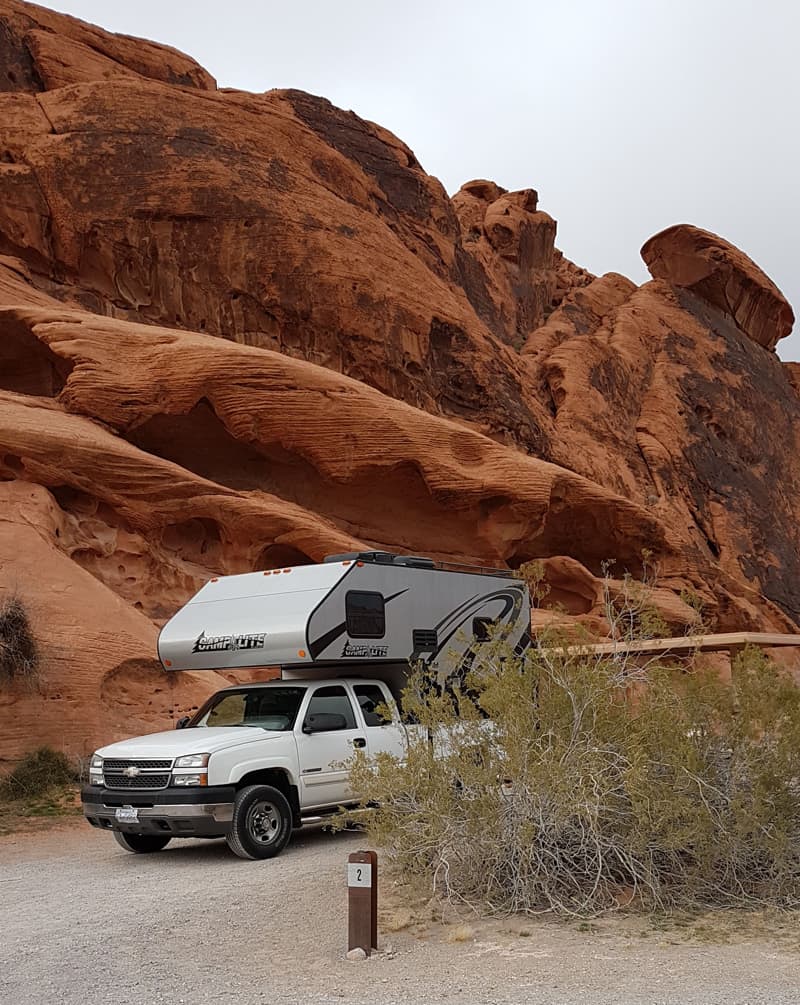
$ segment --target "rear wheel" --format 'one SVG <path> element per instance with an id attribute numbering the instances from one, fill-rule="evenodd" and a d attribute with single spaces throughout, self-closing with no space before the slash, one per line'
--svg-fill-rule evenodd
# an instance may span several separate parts
<path id="1" fill-rule="evenodd" d="M 118 844 L 129 852 L 138 853 L 147 853 L 159 851 L 166 847 L 170 840 L 170 836 L 137 834 L 114 831 L 114 837 Z"/>
<path id="2" fill-rule="evenodd" d="M 281 852 L 290 839 L 292 827 L 292 812 L 288 801 L 281 791 L 269 785 L 249 785 L 240 790 L 235 800 L 230 832 L 227 837 L 227 844 L 237 856 L 247 859 L 264 859 L 273 857 Z"/>

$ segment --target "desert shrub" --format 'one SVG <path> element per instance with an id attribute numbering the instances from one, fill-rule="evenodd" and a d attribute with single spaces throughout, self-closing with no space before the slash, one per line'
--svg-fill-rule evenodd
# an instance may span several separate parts
<path id="1" fill-rule="evenodd" d="M 541 640 L 522 661 L 489 645 L 461 694 L 433 694 L 420 671 L 411 676 L 404 703 L 418 724 L 409 727 L 409 750 L 403 764 L 385 755 L 372 767 L 360 757 L 352 764 L 352 783 L 376 808 L 370 818 L 370 834 L 407 876 L 425 877 L 440 895 L 490 913 L 551 911 L 588 916 L 628 901 L 645 910 L 730 905 L 800 905 L 800 688 L 758 650 L 747 650 L 735 660 L 731 683 L 702 668 L 681 669 L 653 661 L 641 668 L 624 655 L 602 658 L 552 639 Z"/>
<path id="2" fill-rule="evenodd" d="M 76 767 L 67 756 L 48 747 L 41 747 L 23 757 L 17 764 L 12 772 L 4 778 L 0 784 L 0 792 L 6 799 L 17 799 L 39 797 L 74 782 L 77 777 Z"/>
<path id="3" fill-rule="evenodd" d="M 33 682 L 38 675 L 40 664 L 39 651 L 31 627 L 27 610 L 19 597 L 13 596 L 0 603 L 0 684 L 14 681 Z"/>

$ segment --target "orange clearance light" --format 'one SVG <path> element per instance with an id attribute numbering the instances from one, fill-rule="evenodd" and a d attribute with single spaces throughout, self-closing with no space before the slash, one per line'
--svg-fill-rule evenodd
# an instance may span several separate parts
<path id="1" fill-rule="evenodd" d="M 347 561 L 343 561 L 342 564 L 344 566 L 351 564 L 350 560 L 345 560 Z"/>
<path id="2" fill-rule="evenodd" d="M 288 573 L 292 571 L 292 569 L 291 568 L 287 568 L 282 570 L 284 573 Z"/>
<path id="3" fill-rule="evenodd" d="M 268 570 L 263 572 L 263 575 L 269 575 L 271 574 L 271 570 Z"/>
<path id="4" fill-rule="evenodd" d="M 365 564 L 361 561 L 359 561 L 356 563 L 358 567 L 361 567 Z"/>
<path id="5" fill-rule="evenodd" d="M 302 650 L 298 650 L 298 657 L 303 658 L 306 656 L 305 650 L 300 649 Z"/>
<path id="6" fill-rule="evenodd" d="M 216 582 L 218 581 L 218 577 L 213 577 L 211 580 L 211 582 Z"/>
<path id="7" fill-rule="evenodd" d="M 165 660 L 164 662 L 165 666 L 169 666 L 168 667 L 172 665 L 172 662 L 169 660 Z"/>

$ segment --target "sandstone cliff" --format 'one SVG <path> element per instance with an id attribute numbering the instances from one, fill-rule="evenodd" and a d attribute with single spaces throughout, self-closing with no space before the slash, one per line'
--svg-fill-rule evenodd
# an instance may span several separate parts
<path id="1" fill-rule="evenodd" d="M 678 594 L 691 587 L 718 628 L 793 631 L 800 622 L 798 509 L 800 397 L 773 347 L 793 326 L 792 310 L 772 283 L 744 254 L 713 235 L 683 224 L 655 236 L 642 249 L 654 280 L 639 288 L 620 275 L 591 276 L 555 247 L 556 225 L 531 189 L 510 193 L 488 180 L 469 181 L 452 199 L 396 136 L 322 99 L 291 90 L 257 95 L 222 89 L 193 60 L 161 45 L 118 36 L 18 0 L 0 0 L 0 593 L 19 592 L 30 608 L 44 654 L 44 674 L 37 691 L 11 687 L 0 693 L 5 758 L 45 740 L 72 750 L 168 722 L 219 683 L 202 675 L 166 676 L 154 665 L 156 627 L 210 575 L 320 560 L 326 553 L 366 546 L 500 565 L 545 558 L 551 604 L 601 631 L 597 575 L 610 558 L 615 574 L 640 571 L 642 550 L 651 551 L 660 571 L 659 606 L 673 626 L 692 618 Z"/>

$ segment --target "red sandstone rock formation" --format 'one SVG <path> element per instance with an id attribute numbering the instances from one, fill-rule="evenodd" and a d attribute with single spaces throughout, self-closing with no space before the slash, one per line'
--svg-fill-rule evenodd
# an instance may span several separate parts
<path id="1" fill-rule="evenodd" d="M 791 310 L 770 281 L 739 251 L 693 227 L 672 228 L 648 242 L 643 252 L 655 279 L 640 288 L 617 274 L 594 278 L 555 249 L 556 225 L 531 189 L 510 193 L 489 181 L 470 181 L 451 199 L 397 137 L 320 99 L 295 91 L 255 95 L 223 90 L 190 58 L 165 47 L 117 36 L 17 0 L 0 0 L 0 491 L 0 596 L 17 590 L 29 606 L 46 661 L 39 689 L 0 692 L 6 758 L 45 740 L 80 752 L 107 738 L 163 725 L 219 684 L 204 675 L 164 676 L 154 663 L 156 628 L 210 575 L 314 561 L 331 552 L 367 546 L 507 566 L 544 558 L 549 605 L 593 631 L 604 631 L 599 575 L 610 558 L 613 576 L 639 572 L 644 548 L 660 568 L 656 605 L 675 631 L 692 622 L 680 590 L 691 588 L 719 628 L 794 630 L 800 620 L 798 508 L 800 403 L 791 372 L 770 350 L 791 327 Z"/>

